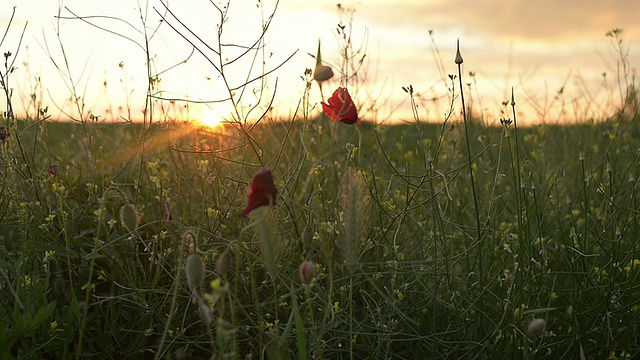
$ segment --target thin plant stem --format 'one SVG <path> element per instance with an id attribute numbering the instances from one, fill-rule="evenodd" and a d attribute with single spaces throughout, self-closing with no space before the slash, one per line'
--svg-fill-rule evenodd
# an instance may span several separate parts
<path id="1" fill-rule="evenodd" d="M 515 168 L 512 167 L 513 172 L 516 191 L 515 193 L 516 197 L 517 214 L 519 235 L 521 241 L 524 233 L 521 205 L 522 200 L 520 195 L 521 181 L 520 162 L 518 137 L 517 116 L 515 108 L 516 105 L 514 93 L 514 89 L 512 87 L 511 96 L 511 101 L 510 103 L 512 108 L 514 129 L 515 162 Z M 512 162 L 514 157 L 512 154 Z"/>
<path id="2" fill-rule="evenodd" d="M 475 212 L 477 236 L 477 241 L 480 242 L 482 237 L 480 217 L 479 212 L 479 208 L 476 189 L 475 182 L 469 136 L 469 123 L 467 117 L 462 78 L 461 66 L 463 62 L 459 49 L 459 42 L 458 40 L 456 59 L 455 61 L 458 69 L 458 76 L 460 91 L 461 104 L 464 124 L 466 150 L 468 161 L 468 169 L 469 171 Z M 483 270 L 483 248 L 481 242 L 478 247 L 478 274 L 481 292 L 484 292 L 484 283 L 483 279 L 484 275 Z M 483 309 L 483 298 L 480 294 L 479 299 L 480 303 L 478 308 Z M 482 322 L 482 317 L 480 317 L 480 321 Z"/>
<path id="3" fill-rule="evenodd" d="M 159 359 L 164 357 L 163 348 L 166 341 L 169 330 L 171 323 L 172 318 L 177 306 L 177 301 L 180 284 L 183 265 L 183 260 L 185 244 L 186 234 L 182 238 L 179 253 L 178 259 L 178 263 L 176 269 L 176 275 L 175 280 L 173 286 L 173 292 L 172 299 L 168 316 L 166 321 L 165 326 L 160 343 L 156 352 L 154 359 Z"/>

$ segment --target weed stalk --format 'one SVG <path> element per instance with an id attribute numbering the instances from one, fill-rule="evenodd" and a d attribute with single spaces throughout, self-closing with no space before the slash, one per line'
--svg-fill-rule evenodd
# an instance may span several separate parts
<path id="1" fill-rule="evenodd" d="M 470 125 L 467 117 L 462 76 L 462 67 L 463 59 L 460 53 L 459 42 L 458 39 L 455 61 L 457 65 L 461 102 L 461 107 L 463 115 L 466 149 L 468 161 L 468 170 L 470 175 L 471 189 L 473 197 L 476 224 L 478 251 L 478 273 L 480 293 L 478 298 L 479 302 L 479 308 L 484 310 L 483 292 L 485 291 L 484 287 L 483 250 L 481 225 L 474 173 L 473 164 L 470 145 L 469 130 Z M 482 328 L 483 317 L 480 315 L 480 320 L 479 327 Z"/>

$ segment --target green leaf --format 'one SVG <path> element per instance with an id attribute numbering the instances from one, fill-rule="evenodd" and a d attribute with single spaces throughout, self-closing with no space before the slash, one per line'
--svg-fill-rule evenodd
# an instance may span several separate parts
<path id="1" fill-rule="evenodd" d="M 530 309 L 522 312 L 522 315 L 533 314 L 537 314 L 550 312 L 558 309 L 558 307 L 550 307 L 546 308 L 542 308 Z"/>
<path id="2" fill-rule="evenodd" d="M 307 359 L 307 347 L 305 335 L 304 325 L 299 310 L 297 300 L 295 293 L 291 290 L 292 306 L 292 311 L 294 315 L 295 319 L 296 334 L 298 346 L 298 359 Z M 293 290 L 293 283 L 291 286 Z"/>
<path id="3" fill-rule="evenodd" d="M 41 307 L 33 318 L 32 321 L 31 326 L 33 330 L 34 330 L 45 322 L 52 314 L 56 307 L 57 302 L 53 301 L 44 307 Z"/>
<path id="4" fill-rule="evenodd" d="M 14 344 L 20 340 L 21 338 L 34 335 L 35 331 L 49 318 L 55 309 L 56 305 L 56 301 L 54 301 L 39 309 L 35 315 L 31 315 L 31 313 L 25 313 L 23 317 L 19 317 L 15 320 L 15 324 L 12 330 L 12 334 L 10 344 Z"/>

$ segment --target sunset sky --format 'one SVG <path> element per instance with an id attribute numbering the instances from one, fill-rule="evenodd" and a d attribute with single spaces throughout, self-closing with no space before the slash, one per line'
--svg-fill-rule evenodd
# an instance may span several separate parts
<path id="1" fill-rule="evenodd" d="M 448 104 L 448 74 L 458 74 L 454 60 L 456 39 L 460 39 L 464 82 L 471 84 L 468 98 L 477 113 L 481 111 L 488 123 L 498 122 L 502 101 L 506 100 L 514 86 L 520 121 L 531 123 L 546 122 L 603 116 L 620 103 L 618 83 L 624 81 L 612 38 L 604 35 L 611 29 L 622 28 L 623 50 L 628 50 L 628 82 L 640 62 L 640 3 L 632 0 L 503 1 L 489 0 L 412 0 L 396 1 L 370 0 L 343 3 L 344 7 L 353 8 L 352 40 L 355 47 L 365 46 L 366 58 L 359 74 L 360 83 L 352 79 L 345 84 L 354 93 L 362 118 L 395 121 L 412 119 L 408 96 L 401 87 L 411 85 L 420 95 L 418 113 L 421 120 L 442 121 Z M 132 108 L 131 117 L 139 118 L 146 91 L 146 69 L 140 5 L 145 14 L 154 72 L 160 72 L 160 88 L 164 97 L 207 101 L 225 99 L 224 82 L 214 68 L 197 51 L 188 59 L 192 47 L 168 25 L 176 26 L 181 34 L 189 34 L 164 8 L 159 0 L 69 0 L 63 1 L 12 0 L 0 8 L 0 21 L 3 33 L 15 7 L 15 18 L 0 49 L 2 53 L 11 52 L 16 69 L 9 79 L 9 87 L 14 89 L 13 102 L 18 113 L 30 109 L 31 94 L 35 94 L 53 118 L 64 118 L 75 111 L 68 106 L 72 91 L 71 76 L 77 94 L 85 100 L 85 112 L 107 119 L 126 115 L 127 103 Z M 294 54 L 287 62 L 265 78 L 248 86 L 242 104 L 250 108 L 258 101 L 260 88 L 265 89 L 261 102 L 266 105 L 276 88 L 273 116 L 290 118 L 304 91 L 303 71 L 316 65 L 310 54 L 315 54 L 319 38 L 322 42 L 323 60 L 335 67 L 336 77 L 324 84 L 325 97 L 346 80 L 338 74 L 341 67 L 339 23 L 349 25 L 349 15 L 339 11 L 335 1 L 281 0 L 265 39 L 265 47 L 251 73 L 251 61 L 240 61 L 227 68 L 227 79 L 232 87 L 258 75 L 264 55 L 266 70 L 272 69 Z M 262 18 L 266 20 L 274 8 L 276 1 L 231 0 L 222 38 L 225 44 L 250 45 L 260 34 Z M 210 46 L 216 47 L 219 16 L 209 0 L 165 1 L 178 18 Z M 190 116 L 210 119 L 229 119 L 230 104 L 217 102 L 206 105 L 190 105 Z M 315 83 L 309 97 L 313 116 L 319 112 L 320 93 Z M 226 47 L 222 57 L 231 59 L 241 51 L 238 47 Z M 17 58 L 15 54 L 22 30 L 28 24 Z M 62 16 L 59 39 L 56 33 L 58 8 Z M 160 17 L 154 7 L 169 20 L 159 26 Z M 71 12 L 80 17 L 96 16 L 85 21 L 74 19 Z M 207 50 L 206 55 L 215 61 L 215 54 Z"/>

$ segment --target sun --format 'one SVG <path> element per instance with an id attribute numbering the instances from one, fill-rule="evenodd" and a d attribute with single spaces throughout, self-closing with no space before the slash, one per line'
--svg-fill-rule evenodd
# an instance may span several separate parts
<path id="1" fill-rule="evenodd" d="M 200 114 L 195 120 L 201 124 L 210 128 L 214 128 L 219 126 L 224 120 L 218 113 L 207 106 L 200 106 Z"/>

